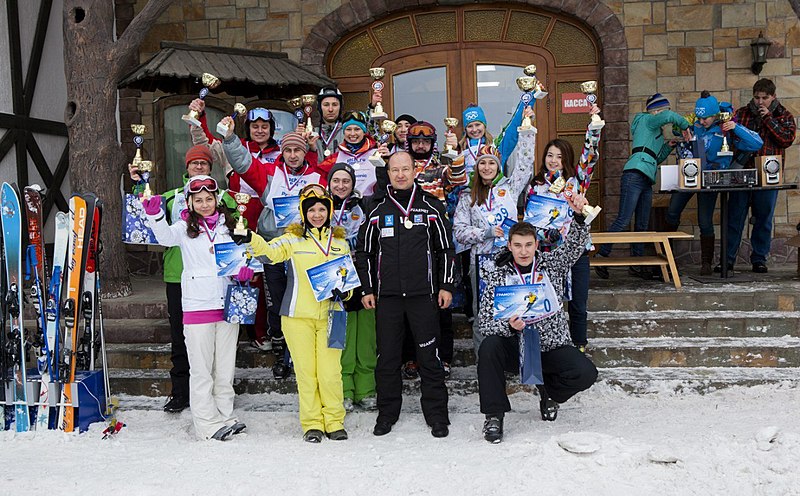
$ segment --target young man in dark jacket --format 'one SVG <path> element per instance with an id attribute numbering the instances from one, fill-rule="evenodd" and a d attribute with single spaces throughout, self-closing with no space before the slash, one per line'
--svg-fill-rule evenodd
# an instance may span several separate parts
<path id="1" fill-rule="evenodd" d="M 752 101 L 735 112 L 734 121 L 759 134 L 764 143 L 761 149 L 754 153 L 738 153 L 734 159 L 739 164 L 732 167 L 755 168 L 755 157 L 769 155 L 780 155 L 785 168 L 785 149 L 791 146 L 795 138 L 796 130 L 796 123 L 792 114 L 777 100 L 775 83 L 763 77 L 754 84 Z M 753 227 L 751 233 L 751 245 L 752 251 L 750 257 L 753 272 L 765 274 L 768 270 L 766 264 L 771 245 L 774 209 L 777 199 L 778 190 L 765 190 L 767 191 L 737 192 L 731 193 L 729 197 L 727 244 L 727 258 L 730 271 L 735 263 L 749 207 L 753 220 Z"/>
<path id="2" fill-rule="evenodd" d="M 589 388 L 597 379 L 597 370 L 592 362 L 572 344 L 567 316 L 561 307 L 566 281 L 573 265 L 583 253 L 588 236 L 588 229 L 580 212 L 586 201 L 582 195 L 575 195 L 568 200 L 576 214 L 564 244 L 550 252 L 537 253 L 538 243 L 535 227 L 526 222 L 519 223 L 510 228 L 508 248 L 478 268 L 481 279 L 486 283 L 479 305 L 479 331 L 483 336 L 478 355 L 478 375 L 481 412 L 485 414 L 484 438 L 491 443 L 499 443 L 503 438 L 503 415 L 511 409 L 506 390 L 505 372 L 518 372 L 520 368 L 520 335 L 523 331 L 538 332 L 541 345 L 541 362 L 544 384 L 538 386 L 540 397 L 540 412 L 543 420 L 555 421 L 559 403 L 563 403 L 577 393 Z M 494 296 L 496 288 L 520 284 L 543 284 L 545 295 L 550 294 L 556 302 L 534 323 L 526 323 L 517 314 L 508 319 L 494 319 Z"/>
<path id="3" fill-rule="evenodd" d="M 376 328 L 378 359 L 375 373 L 379 415 L 373 433 L 378 436 L 388 434 L 399 417 L 402 400 L 401 356 L 404 333 L 404 320 L 408 319 L 414 338 L 420 370 L 422 396 L 421 405 L 425 419 L 434 437 L 445 437 L 449 434 L 448 400 L 444 371 L 438 353 L 440 336 L 438 309 L 447 307 L 451 304 L 455 265 L 451 228 L 440 201 L 422 190 L 414 181 L 414 165 L 412 157 L 407 152 L 399 152 L 392 155 L 387 166 L 390 184 L 386 195 L 367 210 L 367 219 L 359 234 L 356 255 L 356 265 L 362 285 L 362 302 L 365 308 L 376 308 Z"/>

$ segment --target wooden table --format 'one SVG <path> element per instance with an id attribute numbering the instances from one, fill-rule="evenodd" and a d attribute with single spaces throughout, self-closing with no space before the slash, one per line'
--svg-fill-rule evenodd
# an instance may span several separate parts
<path id="1" fill-rule="evenodd" d="M 614 244 L 653 243 L 656 252 L 656 256 L 628 257 L 591 257 L 590 266 L 659 266 L 661 271 L 664 282 L 670 282 L 670 272 L 672 273 L 673 283 L 676 288 L 682 287 L 679 275 L 670 244 L 670 239 L 693 239 L 693 235 L 682 232 L 605 232 L 591 233 L 592 241 L 594 245 Z"/>

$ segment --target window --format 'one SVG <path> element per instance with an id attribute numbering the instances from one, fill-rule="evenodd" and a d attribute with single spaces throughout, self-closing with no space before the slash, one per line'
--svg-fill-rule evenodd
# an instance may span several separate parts
<path id="1" fill-rule="evenodd" d="M 444 66 L 435 68 L 421 69 L 399 74 L 392 76 L 393 92 L 393 114 L 395 118 L 402 114 L 409 114 L 418 120 L 422 120 L 432 123 L 437 129 L 437 133 L 440 149 L 444 144 L 444 126 L 442 120 L 447 114 L 447 70 Z"/>
<path id="2" fill-rule="evenodd" d="M 166 183 L 166 190 L 183 187 L 183 177 L 186 172 L 184 159 L 186 152 L 192 145 L 189 127 L 180 117 L 188 111 L 185 104 L 168 107 L 164 112 L 164 164 L 155 163 L 155 167 L 165 167 Z M 213 133 L 216 125 L 224 116 L 223 112 L 207 105 L 206 112 L 209 125 Z M 212 168 L 212 176 L 222 185 L 227 186 L 224 175 L 224 170 L 217 163 Z"/>
<path id="3" fill-rule="evenodd" d="M 502 129 L 508 122 L 520 99 L 521 92 L 516 85 L 515 79 L 522 74 L 521 68 L 517 66 L 490 64 L 477 64 L 476 73 L 478 105 L 482 107 L 485 113 L 488 125 L 488 130 L 494 137 L 498 136 Z"/>

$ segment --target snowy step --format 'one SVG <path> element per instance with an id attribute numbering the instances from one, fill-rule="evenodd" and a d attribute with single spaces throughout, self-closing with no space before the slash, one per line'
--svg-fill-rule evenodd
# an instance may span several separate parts
<path id="1" fill-rule="evenodd" d="M 600 338 L 591 340 L 587 352 L 597 366 L 605 367 L 800 367 L 800 337 L 776 337 L 733 338 L 729 337 L 697 338 Z"/>
<path id="2" fill-rule="evenodd" d="M 685 391 L 690 390 L 704 392 L 735 385 L 750 386 L 761 384 L 785 384 L 791 387 L 800 387 L 800 368 L 688 367 L 651 368 L 637 367 L 618 367 L 614 368 L 599 368 L 598 382 L 618 386 L 628 391 L 640 393 Z M 111 386 L 115 394 L 125 394 L 137 396 L 167 396 L 170 391 L 169 373 L 165 370 L 118 369 L 111 372 Z M 270 369 L 237 369 L 234 387 L 238 394 L 261 394 L 265 393 L 296 394 L 296 384 L 294 376 L 284 380 L 274 380 Z M 452 376 L 447 382 L 450 394 L 464 396 L 478 393 L 476 368 L 472 367 L 453 367 Z M 509 394 L 522 391 L 534 391 L 532 387 L 519 384 L 517 375 L 507 374 L 507 390 Z M 418 380 L 404 380 L 404 394 L 418 396 L 420 384 Z M 292 403 L 292 409 L 298 408 Z"/>
<path id="3" fill-rule="evenodd" d="M 800 311 L 800 283 L 784 280 L 781 284 L 767 284 L 757 285 L 753 283 L 742 285 L 727 284 L 717 285 L 685 286 L 680 290 L 662 283 L 652 286 L 642 281 L 642 288 L 630 289 L 590 289 L 588 308 L 589 312 L 602 311 L 627 311 L 631 312 L 677 310 L 698 311 Z"/>
<path id="4" fill-rule="evenodd" d="M 665 311 L 631 312 L 612 312 L 600 311 L 590 312 L 588 318 L 589 338 L 652 337 L 717 337 L 721 336 L 734 337 L 774 337 L 787 336 L 800 337 L 800 312 L 760 311 L 695 311 L 671 310 Z"/>

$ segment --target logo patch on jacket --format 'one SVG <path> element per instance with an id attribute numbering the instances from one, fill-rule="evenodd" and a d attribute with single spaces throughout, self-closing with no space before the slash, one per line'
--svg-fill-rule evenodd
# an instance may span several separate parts
<path id="1" fill-rule="evenodd" d="M 415 214 L 413 220 L 414 223 L 422 223 L 423 221 L 423 216 L 420 214 Z"/>
<path id="2" fill-rule="evenodd" d="M 392 215 L 385 215 L 384 218 L 384 225 L 387 227 L 393 227 L 394 225 L 394 216 Z"/>
<path id="3" fill-rule="evenodd" d="M 498 196 L 503 197 L 506 195 L 506 189 L 499 189 L 498 192 Z"/>

